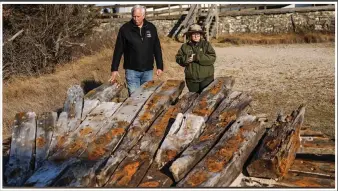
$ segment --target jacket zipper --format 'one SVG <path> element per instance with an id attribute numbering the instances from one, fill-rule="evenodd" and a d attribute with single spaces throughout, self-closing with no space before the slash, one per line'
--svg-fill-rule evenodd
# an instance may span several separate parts
<path id="1" fill-rule="evenodd" d="M 140 29 L 140 36 L 143 43 L 142 31 L 141 33 L 142 28 L 138 28 Z"/>

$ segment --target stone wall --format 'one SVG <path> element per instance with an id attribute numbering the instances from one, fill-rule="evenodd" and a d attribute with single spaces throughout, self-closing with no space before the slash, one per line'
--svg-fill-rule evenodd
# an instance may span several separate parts
<path id="1" fill-rule="evenodd" d="M 306 32 L 310 31 L 313 32 L 318 31 L 335 33 L 335 11 L 334 7 L 322 7 L 286 9 L 256 11 L 246 12 L 242 11 L 221 13 L 219 21 L 219 34 L 250 33 L 262 33 L 273 34 L 293 32 Z M 159 36 L 167 36 L 177 23 L 177 19 L 171 20 L 157 20 L 149 19 L 157 28 Z M 117 32 L 120 26 L 128 20 L 122 19 L 112 19 L 110 23 L 106 23 L 106 27 Z"/>
<path id="2" fill-rule="evenodd" d="M 228 16 L 220 17 L 219 28 L 219 34 L 245 33 L 267 33 L 271 34 L 292 32 L 311 31 L 316 31 L 335 32 L 335 11 L 315 11 L 317 12 L 299 13 L 296 12 L 294 13 L 259 15 L 233 16 Z"/>

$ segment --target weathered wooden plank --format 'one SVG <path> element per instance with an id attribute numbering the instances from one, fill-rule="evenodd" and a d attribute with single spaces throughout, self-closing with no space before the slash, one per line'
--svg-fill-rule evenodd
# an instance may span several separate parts
<path id="1" fill-rule="evenodd" d="M 128 128 L 143 106 L 148 99 L 154 92 L 163 82 L 159 81 L 149 81 L 144 84 L 138 89 L 127 99 L 113 116 L 111 121 L 100 130 L 91 142 L 80 156 L 81 158 L 91 160 L 97 160 L 105 156 L 109 156 L 114 149 L 118 144 L 125 134 Z"/>
<path id="2" fill-rule="evenodd" d="M 100 86 L 90 91 L 84 96 L 84 100 L 97 100 L 101 102 L 111 102 L 114 97 L 123 89 L 123 86 L 120 86 L 116 83 L 112 85 L 110 84 L 103 84 Z"/>
<path id="3" fill-rule="evenodd" d="M 266 130 L 256 116 L 246 115 L 238 118 L 215 146 L 188 174 L 185 178 L 176 185 L 179 187 L 228 187 L 232 182 L 242 171 L 243 166 L 249 156 Z"/>
<path id="4" fill-rule="evenodd" d="M 57 114 L 56 112 L 46 112 L 39 115 L 38 114 L 37 121 L 37 125 L 36 142 L 36 146 L 35 165 L 35 169 L 37 169 L 42 165 L 43 161 L 47 159 L 53 133 L 53 130 L 56 128 Z"/>
<path id="5" fill-rule="evenodd" d="M 220 102 L 224 98 L 226 91 L 231 90 L 234 84 L 234 79 L 231 77 L 218 77 L 208 86 L 202 91 L 200 95 L 194 103 L 193 107 L 192 107 L 186 112 L 203 117 L 206 122 L 208 118 L 212 112 L 213 112 Z"/>
<path id="6" fill-rule="evenodd" d="M 110 161 L 114 161 L 114 163 L 110 163 L 108 162 L 104 168 L 108 168 L 112 170 L 105 170 L 105 172 L 113 172 L 121 161 L 126 157 L 128 152 L 138 141 L 148 129 L 155 119 L 177 99 L 181 93 L 184 87 L 184 81 L 178 80 L 168 80 L 159 88 L 158 88 L 145 104 L 129 128 L 128 131 L 121 142 L 116 149 L 111 157 L 115 160 L 107 160 Z M 106 174 L 109 178 L 112 174 Z"/>
<path id="7" fill-rule="evenodd" d="M 6 178 L 8 186 L 21 186 L 33 172 L 34 168 L 34 155 L 35 149 L 36 127 L 36 114 L 33 112 L 24 112 L 16 114 L 14 122 L 11 144 L 9 161 L 4 174 Z"/>
<path id="8" fill-rule="evenodd" d="M 88 114 L 101 103 L 100 102 L 99 100 L 90 100 L 86 99 L 88 100 L 84 100 L 84 106 L 83 108 L 81 120 L 84 121 Z"/>
<path id="9" fill-rule="evenodd" d="M 78 160 L 73 158 L 70 159 L 65 161 L 62 161 L 58 162 L 45 160 L 41 167 L 35 171 L 33 175 L 25 182 L 25 186 L 43 187 L 47 187 L 52 185 L 67 169 L 69 166 L 74 164 L 78 162 Z"/>
<path id="10" fill-rule="evenodd" d="M 87 146 L 92 140 L 95 136 L 99 130 L 107 124 L 108 124 L 116 110 L 120 107 L 121 103 L 107 102 L 103 102 L 93 110 L 75 131 L 70 133 L 63 141 L 62 146 L 59 146 L 57 151 L 48 159 L 53 160 L 64 160 L 69 158 L 78 156 L 85 150 Z"/>
<path id="11" fill-rule="evenodd" d="M 303 122 L 305 110 L 305 106 L 300 106 L 297 110 L 293 111 L 290 116 L 285 117 L 285 122 L 282 115 L 278 116 L 277 120 L 272 126 L 267 135 L 264 139 L 259 147 L 258 152 L 254 156 L 247 168 L 247 170 L 250 176 L 266 178 L 278 178 L 286 174 L 288 171 L 295 158 L 297 149 L 299 148 L 300 142 L 300 128 Z"/>
<path id="12" fill-rule="evenodd" d="M 335 142 L 330 139 L 323 137 L 310 137 L 304 138 L 304 136 L 301 140 L 300 148 L 297 150 L 297 154 L 319 154 L 321 155 L 326 154 L 335 155 Z"/>
<path id="13" fill-rule="evenodd" d="M 229 77 L 221 77 L 215 79 L 209 86 L 205 88 L 189 110 L 184 114 L 178 114 L 176 120 L 162 144 L 156 155 L 155 160 L 159 168 L 161 168 L 170 162 L 174 160 L 177 155 L 181 152 L 196 138 L 202 133 L 205 126 L 206 121 L 224 97 L 227 91 L 231 89 L 234 83 L 233 79 Z"/>
<path id="14" fill-rule="evenodd" d="M 123 160 L 116 171 L 115 176 L 119 175 L 123 176 L 119 180 L 126 179 L 124 176 L 130 177 L 130 181 L 126 182 L 125 187 L 136 187 L 144 176 L 146 174 L 147 170 L 152 163 L 153 158 L 158 148 L 161 141 L 165 135 L 166 131 L 170 128 L 176 117 L 179 112 L 184 112 L 192 105 L 193 101 L 197 98 L 198 94 L 194 93 L 188 92 L 176 104 L 169 107 L 167 111 L 163 113 L 160 117 L 158 117 L 154 123 L 150 128 L 145 135 L 132 150 L 128 153 L 127 157 Z M 101 172 L 97 177 L 97 181 L 99 186 L 104 185 L 109 177 L 107 174 L 110 169 L 104 168 Z M 140 164 L 134 174 L 129 175 L 123 173 L 126 169 L 132 163 L 136 163 Z"/>
<path id="15" fill-rule="evenodd" d="M 135 91 L 136 93 L 127 99 L 117 110 L 111 117 L 109 117 L 107 121 L 103 121 L 98 120 L 104 124 L 99 129 L 95 136 L 90 136 L 89 133 L 90 131 L 85 130 L 86 128 L 86 120 L 82 123 L 85 127 L 84 129 L 82 128 L 78 129 L 75 133 L 85 133 L 84 139 L 81 139 L 74 142 L 70 141 L 70 145 L 59 151 L 52 156 L 49 160 L 64 160 L 70 158 L 78 157 L 82 160 L 98 160 L 104 158 L 109 154 L 112 149 L 112 144 L 117 144 L 116 142 L 110 143 L 111 139 L 115 140 L 113 136 L 119 136 L 121 139 L 121 129 L 124 132 L 135 117 L 146 101 L 152 94 L 162 83 L 158 81 L 151 81 L 142 85 L 139 89 Z M 58 170 L 59 174 L 56 176 L 50 178 L 60 178 L 65 171 Z M 105 116 L 107 112 L 101 111 L 98 112 Z M 50 182 L 57 181 L 55 180 L 47 180 Z M 88 121 L 92 118 L 87 117 Z M 48 169 L 48 165 L 44 167 Z M 95 109 L 100 110 L 98 107 Z M 99 133 L 103 130 L 102 134 Z"/>
<path id="16" fill-rule="evenodd" d="M 184 150 L 194 139 L 198 138 L 203 131 L 205 124 L 203 117 L 192 114 L 186 114 L 184 115 L 180 113 L 177 116 L 175 121 L 157 153 L 155 158 L 155 162 L 157 163 L 159 168 L 161 168 L 170 162 L 174 160 L 176 156 L 178 156 L 180 152 Z"/>
<path id="17" fill-rule="evenodd" d="M 50 156 L 56 152 L 57 150 L 61 148 L 64 142 L 67 137 L 68 133 L 68 116 L 67 112 L 61 112 L 58 118 L 56 125 L 56 127 L 53 132 L 52 140 L 50 146 L 48 150 L 49 155 L 47 156 Z"/>
<path id="18" fill-rule="evenodd" d="M 333 178 L 328 178 L 308 176 L 304 174 L 290 172 L 287 174 L 281 179 L 283 180 L 278 181 L 278 183 L 289 187 L 298 187 L 307 188 L 305 187 L 314 188 L 334 188 L 335 186 L 335 179 Z"/>
<path id="19" fill-rule="evenodd" d="M 319 131 L 312 130 L 308 128 L 305 129 L 301 130 L 300 132 L 300 136 L 303 137 L 307 136 L 308 137 L 329 137 L 323 133 Z"/>
<path id="20" fill-rule="evenodd" d="M 290 172 L 307 174 L 316 176 L 325 177 L 335 177 L 335 164 L 334 162 L 326 161 L 314 161 L 308 160 L 296 159 L 289 170 Z"/>
<path id="21" fill-rule="evenodd" d="M 232 122 L 236 120 L 237 116 L 239 116 L 243 109 L 251 102 L 252 98 L 247 94 L 240 92 L 233 92 L 224 99 L 220 105 L 213 113 L 209 119 L 207 123 L 206 127 L 204 131 L 199 138 L 192 142 L 188 148 L 183 152 L 179 158 L 174 161 L 170 168 L 170 172 L 171 171 L 176 182 L 182 179 L 196 164 L 203 158 L 216 142 L 223 134 Z"/>
<path id="22" fill-rule="evenodd" d="M 67 97 L 65 102 L 63 111 L 68 113 L 68 123 L 69 131 L 73 131 L 80 125 L 81 121 L 82 111 L 83 107 L 83 103 L 84 93 L 82 88 L 78 85 L 75 85 L 73 86 L 67 90 Z"/>

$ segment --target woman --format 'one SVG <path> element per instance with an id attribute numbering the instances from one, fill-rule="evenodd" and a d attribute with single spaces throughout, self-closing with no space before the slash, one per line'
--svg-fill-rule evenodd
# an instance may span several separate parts
<path id="1" fill-rule="evenodd" d="M 188 38 L 188 42 L 182 45 L 178 52 L 176 56 L 176 62 L 183 67 L 185 67 L 185 78 L 187 86 L 190 92 L 195 92 L 200 93 L 206 87 L 214 80 L 214 63 L 216 59 L 216 55 L 214 50 L 210 43 L 205 40 L 201 40 L 201 36 L 205 34 L 200 25 L 196 24 L 192 24 L 189 28 L 188 32 L 186 34 Z"/>

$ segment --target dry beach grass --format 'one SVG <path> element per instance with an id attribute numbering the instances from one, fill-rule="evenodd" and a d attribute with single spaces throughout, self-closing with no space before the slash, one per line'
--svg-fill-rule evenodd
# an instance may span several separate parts
<path id="1" fill-rule="evenodd" d="M 303 103 L 307 105 L 304 125 L 323 132 L 333 137 L 335 132 L 335 60 L 334 43 L 299 44 L 244 45 L 226 45 L 218 43 L 214 43 L 217 56 L 215 76 L 226 76 L 231 75 L 235 77 L 235 90 L 248 91 L 253 97 L 253 102 L 250 109 L 250 113 L 257 114 L 264 113 L 268 115 L 269 122 L 275 120 L 277 112 L 281 109 L 288 113 Z M 62 107 L 66 94 L 67 89 L 72 85 L 87 81 L 106 83 L 110 75 L 110 66 L 113 49 L 106 49 L 91 56 L 87 56 L 58 68 L 54 74 L 49 74 L 38 77 L 17 77 L 3 84 L 3 140 L 10 135 L 10 125 L 16 113 L 23 111 L 31 111 L 40 112 L 56 110 Z M 175 55 L 181 44 L 167 39 L 162 39 L 162 43 L 165 66 L 165 72 L 159 79 L 163 80 L 170 79 L 184 79 L 183 69 L 175 63 Z M 121 76 L 123 80 L 123 71 L 121 66 Z"/>

